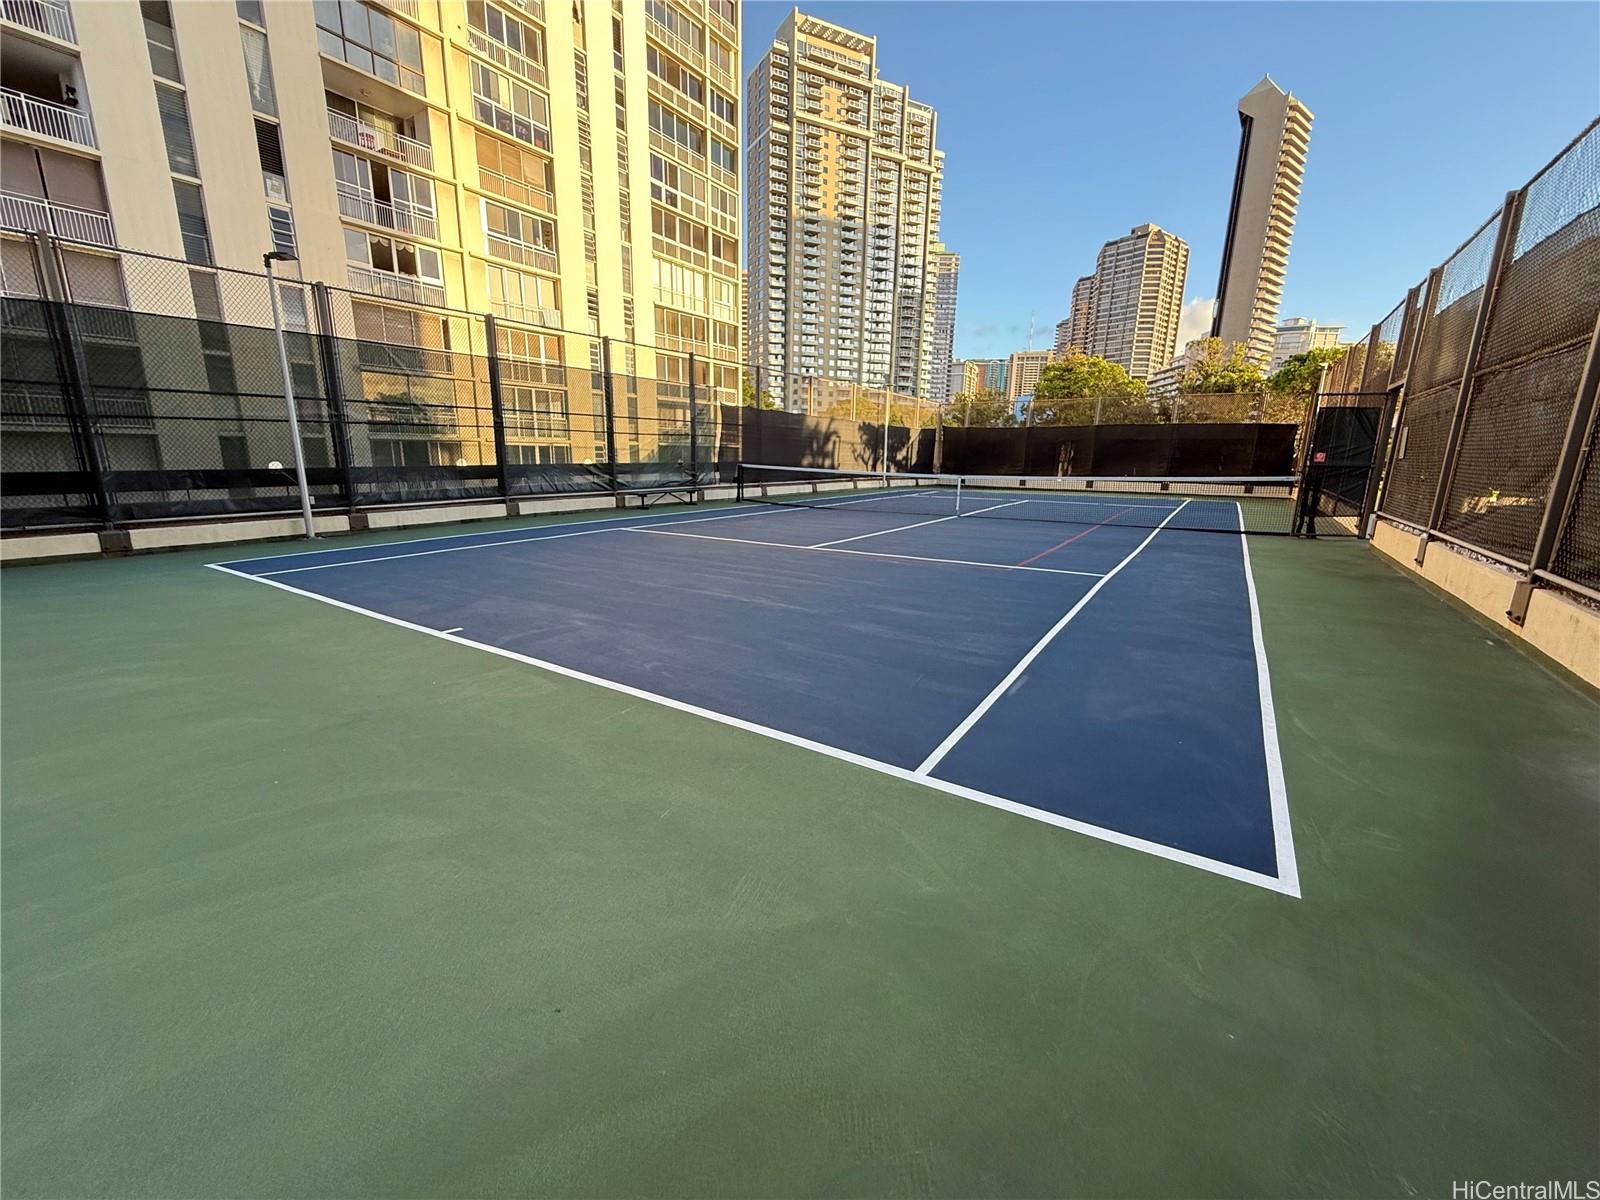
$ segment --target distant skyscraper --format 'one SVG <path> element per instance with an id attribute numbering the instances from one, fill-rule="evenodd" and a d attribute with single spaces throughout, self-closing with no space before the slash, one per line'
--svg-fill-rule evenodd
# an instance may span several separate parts
<path id="1" fill-rule="evenodd" d="M 1301 102 L 1266 76 L 1239 101 L 1241 139 L 1224 249 L 1212 335 L 1230 343 L 1244 343 L 1252 360 L 1266 364 L 1272 352 L 1313 115 Z"/>
<path id="2" fill-rule="evenodd" d="M 1071 317 L 1057 323 L 1055 332 L 1054 352 L 1057 357 L 1065 356 L 1072 348 L 1071 333 Z"/>
<path id="3" fill-rule="evenodd" d="M 928 397 L 935 403 L 946 403 L 958 390 L 959 378 L 953 376 L 953 345 L 956 317 L 959 268 L 959 255 L 946 249 L 942 243 L 935 243 L 931 249 L 932 269 L 934 276 L 934 303 Z"/>
<path id="4" fill-rule="evenodd" d="M 1271 358 L 1268 364 L 1268 373 L 1276 371 L 1291 357 L 1315 349 L 1339 345 L 1345 327 L 1341 325 L 1324 325 L 1303 317 L 1290 317 L 1278 324 Z"/>
<path id="5" fill-rule="evenodd" d="M 1006 389 L 1007 359 L 968 359 L 966 364 L 979 372 L 979 390 L 991 390 L 1004 393 Z"/>
<path id="6" fill-rule="evenodd" d="M 1090 330 L 1085 350 L 1124 367 L 1133 378 L 1145 378 L 1168 365 L 1173 357 L 1181 313 L 1189 250 L 1184 240 L 1150 223 L 1133 228 L 1129 235 L 1106 243 L 1098 256 L 1096 272 L 1091 281 Z M 1075 298 L 1085 281 L 1080 280 L 1074 290 Z"/>
<path id="7" fill-rule="evenodd" d="M 751 243 L 749 305 L 751 352 L 770 378 L 785 380 L 782 395 L 791 409 L 803 403 L 805 376 L 821 376 L 929 396 L 933 361 L 934 296 L 931 251 L 937 239 L 944 154 L 935 148 L 935 114 L 929 106 L 912 100 L 905 87 L 877 77 L 875 39 L 794 10 L 778 30 L 771 46 L 749 77 L 747 92 L 747 161 L 754 186 L 746 206 Z"/>
<path id="8" fill-rule="evenodd" d="M 959 394 L 972 395 L 982 390 L 984 386 L 983 375 L 983 364 L 975 360 L 958 360 L 952 370 L 952 387 Z"/>
<path id="9" fill-rule="evenodd" d="M 1006 374 L 1006 395 L 1011 401 L 1032 394 L 1044 365 L 1051 361 L 1054 356 L 1052 351 L 1021 351 L 1010 354 Z"/>
<path id="10" fill-rule="evenodd" d="M 1095 276 L 1090 275 L 1078 278 L 1073 288 L 1071 299 L 1069 345 L 1082 351 L 1087 349 L 1092 332 Z"/>

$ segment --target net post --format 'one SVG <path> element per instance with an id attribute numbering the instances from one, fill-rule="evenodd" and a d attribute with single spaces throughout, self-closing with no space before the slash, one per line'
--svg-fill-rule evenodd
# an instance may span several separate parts
<path id="1" fill-rule="evenodd" d="M 698 458 L 697 421 L 697 398 L 696 375 L 697 359 L 694 352 L 690 352 L 688 360 L 689 447 L 689 469 L 691 480 L 691 500 L 698 501 L 700 493 L 700 478 Z"/>
<path id="2" fill-rule="evenodd" d="M 483 317 L 486 346 L 488 382 L 490 398 L 493 440 L 497 466 L 497 480 L 501 496 L 509 501 L 508 451 L 503 406 L 501 368 L 497 351 L 497 332 L 496 319 L 492 313 L 484 313 Z"/>
<path id="3" fill-rule="evenodd" d="M 963 477 L 957 474 L 956 483 L 955 511 L 958 515 L 961 513 Z"/>

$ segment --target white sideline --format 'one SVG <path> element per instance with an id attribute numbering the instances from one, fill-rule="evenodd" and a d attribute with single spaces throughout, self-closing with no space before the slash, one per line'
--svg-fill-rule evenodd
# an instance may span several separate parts
<path id="1" fill-rule="evenodd" d="M 1263 737 L 1263 747 L 1273 824 L 1275 853 L 1279 879 L 1290 894 L 1300 896 L 1297 861 L 1294 844 L 1266 650 L 1242 507 L 1237 503 L 1244 572 L 1249 603 Z"/>
<path id="2" fill-rule="evenodd" d="M 958 513 L 933 519 L 820 543 L 809 545 L 808 549 L 822 549 L 860 540 L 876 537 L 976 515 L 1001 508 L 1012 507 L 1026 501 L 1012 501 L 1007 503 L 995 505 L 965 513 Z"/>
<path id="3" fill-rule="evenodd" d="M 914 773 L 920 776 L 926 776 L 973 727 L 1055 637 L 1065 628 L 1108 582 L 1144 550 L 1159 533 L 1187 504 L 1187 499 L 1163 519 L 1137 547 L 1100 579 L 1050 628 L 952 732 L 924 759 Z"/>
<path id="4" fill-rule="evenodd" d="M 865 550 L 842 549 L 829 545 L 816 546 L 794 543 L 783 543 L 691 533 L 677 533 L 667 529 L 634 527 L 625 531 L 664 536 L 787 549 L 801 551 L 851 555 L 918 562 L 968 566 L 1009 571 L 1025 571 L 1094 578 L 1101 578 L 1101 573 L 1021 565 L 898 554 Z"/>
<path id="5" fill-rule="evenodd" d="M 485 652 L 782 742 L 874 771 L 878 773 L 1091 837 L 1299 899 L 1298 887 L 1271 876 L 1055 814 L 753 722 L 523 654 L 417 624 L 214 562 L 209 568 L 228 575 L 278 589 L 399 627 Z"/>

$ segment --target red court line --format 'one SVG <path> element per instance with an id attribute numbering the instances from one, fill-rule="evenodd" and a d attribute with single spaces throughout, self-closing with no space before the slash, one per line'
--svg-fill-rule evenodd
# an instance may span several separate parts
<path id="1" fill-rule="evenodd" d="M 1019 566 L 1027 566 L 1083 537 L 1108 524 L 1124 513 L 1133 511 L 1137 506 L 1129 506 L 1110 515 L 1103 520 L 1024 560 L 1014 565 Z"/>

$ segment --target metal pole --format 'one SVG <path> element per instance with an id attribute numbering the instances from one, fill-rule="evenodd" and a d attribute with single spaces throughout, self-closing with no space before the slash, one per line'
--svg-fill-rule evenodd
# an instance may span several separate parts
<path id="1" fill-rule="evenodd" d="M 882 464 L 884 477 L 886 485 L 889 472 L 889 439 L 890 399 L 891 393 L 886 379 L 884 387 L 882 446 Z"/>
<path id="2" fill-rule="evenodd" d="M 1568 520 L 1581 475 L 1580 466 L 1593 441 L 1597 394 L 1600 390 L 1600 317 L 1597 317 L 1584 367 L 1575 396 L 1560 454 L 1548 491 L 1546 505 L 1530 556 L 1527 574 L 1516 583 L 1507 616 L 1515 623 L 1522 624 L 1525 619 L 1537 571 L 1547 570 Z"/>
<path id="3" fill-rule="evenodd" d="M 501 369 L 497 351 L 498 336 L 495 316 L 486 312 L 483 316 L 486 341 L 487 369 L 490 398 L 493 440 L 497 467 L 497 480 L 501 496 L 509 500 L 510 496 L 508 464 L 509 457 L 504 416 Z"/>
<path id="4" fill-rule="evenodd" d="M 697 362 L 696 355 L 691 351 L 688 361 L 689 446 L 689 467 L 693 496 L 698 500 L 700 477 L 698 462 L 698 443 L 696 429 L 696 415 L 697 397 L 696 376 Z"/>
<path id="5" fill-rule="evenodd" d="M 326 384 L 326 395 L 335 461 L 339 470 L 347 507 L 353 511 L 358 503 L 354 475 L 353 443 L 350 434 L 330 292 L 326 283 L 319 281 L 312 284 L 313 300 L 317 315 L 319 331 L 318 341 Z"/>
<path id="6" fill-rule="evenodd" d="M 275 278 L 273 270 L 274 255 L 268 254 L 264 258 L 278 353 L 283 380 L 283 384 L 297 485 L 299 490 L 305 536 L 309 539 L 315 538 L 312 504 L 306 474 L 297 413 Z"/>
<path id="7" fill-rule="evenodd" d="M 1431 534 L 1440 525 L 1452 482 L 1470 402 L 1473 381 L 1490 318 L 1513 242 L 1513 232 L 1518 222 L 1521 192 L 1515 190 L 1507 193 L 1501 212 L 1491 262 L 1468 348 L 1435 492 L 1424 531 L 1419 541 L 1415 562 L 1422 564 Z"/>
<path id="8" fill-rule="evenodd" d="M 602 377 L 607 467 L 613 494 L 617 496 L 618 504 L 622 503 L 616 467 L 616 451 L 613 382 L 611 367 L 611 340 L 609 336 L 602 338 Z"/>

